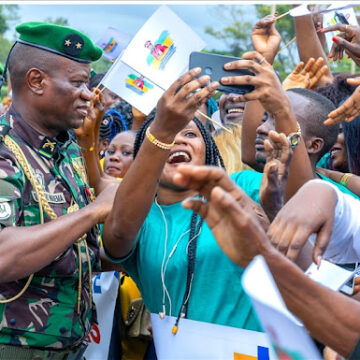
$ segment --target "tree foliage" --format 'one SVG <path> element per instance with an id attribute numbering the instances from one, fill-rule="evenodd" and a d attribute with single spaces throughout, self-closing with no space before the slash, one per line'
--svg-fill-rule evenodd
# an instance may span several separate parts
<path id="1" fill-rule="evenodd" d="M 240 57 L 243 52 L 252 50 L 251 37 L 251 31 L 253 26 L 257 20 L 264 17 L 272 12 L 272 7 L 268 5 L 261 5 L 247 6 L 245 13 L 245 8 L 233 5 L 219 5 L 217 8 L 217 16 L 222 19 L 226 24 L 223 29 L 217 30 L 210 26 L 205 28 L 206 33 L 224 42 L 226 49 L 218 50 L 214 49 L 209 51 L 233 56 Z M 298 58 L 295 44 L 289 46 L 278 54 L 274 63 L 274 67 L 282 78 L 293 69 L 297 62 Z M 282 46 L 285 46 L 295 35 L 294 25 L 291 16 L 285 16 L 276 23 L 276 26 L 283 39 Z M 291 5 L 277 5 L 276 10 L 278 14 L 282 14 L 286 12 L 290 9 Z M 253 14 L 253 21 L 246 20 L 251 18 L 248 13 L 250 10 Z"/>
<path id="2" fill-rule="evenodd" d="M 63 26 L 68 26 L 69 24 L 67 19 L 62 17 L 58 17 L 54 19 L 53 20 L 50 16 L 43 21 L 50 23 Z"/>

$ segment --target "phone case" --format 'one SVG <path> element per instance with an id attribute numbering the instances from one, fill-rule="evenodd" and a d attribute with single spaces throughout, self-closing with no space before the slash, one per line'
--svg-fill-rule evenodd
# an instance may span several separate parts
<path id="1" fill-rule="evenodd" d="M 240 76 L 249 75 L 254 76 L 253 73 L 245 69 L 230 70 L 230 71 L 224 69 L 224 64 L 236 60 L 240 60 L 240 58 L 233 57 L 207 53 L 197 52 L 191 52 L 189 60 L 189 69 L 196 67 L 201 67 L 202 71 L 199 76 L 209 75 L 212 81 L 218 81 L 220 84 L 218 91 L 226 92 L 231 93 L 244 94 L 252 91 L 255 88 L 251 85 L 236 85 L 226 86 L 221 84 L 220 80 L 222 77 L 233 76 Z"/>

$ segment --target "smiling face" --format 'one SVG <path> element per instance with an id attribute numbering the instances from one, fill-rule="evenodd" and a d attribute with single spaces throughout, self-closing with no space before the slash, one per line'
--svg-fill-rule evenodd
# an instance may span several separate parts
<path id="1" fill-rule="evenodd" d="M 176 167 L 181 164 L 204 165 L 205 163 L 205 142 L 200 132 L 195 123 L 192 120 L 186 127 L 177 134 L 174 140 L 175 144 L 170 153 L 160 178 L 160 185 L 172 187 L 172 178 L 176 171 Z"/>
<path id="2" fill-rule="evenodd" d="M 133 155 L 134 143 L 136 135 L 134 131 L 126 131 L 120 133 L 116 136 L 112 140 L 106 152 L 104 162 L 104 170 L 106 174 L 111 176 L 123 178 L 124 177 L 133 160 Z"/>
<path id="3" fill-rule="evenodd" d="M 235 95 L 230 93 L 224 93 L 220 98 L 219 103 L 220 117 L 223 124 L 237 124 L 242 123 L 244 114 L 245 104 L 244 102 L 236 102 L 232 101 Z"/>
<path id="4" fill-rule="evenodd" d="M 330 151 L 330 157 L 332 161 L 332 165 L 334 169 L 343 172 L 349 172 L 348 165 L 347 153 L 344 139 L 344 135 L 343 130 L 341 125 L 340 127 L 339 132 L 336 143 L 333 146 Z"/>

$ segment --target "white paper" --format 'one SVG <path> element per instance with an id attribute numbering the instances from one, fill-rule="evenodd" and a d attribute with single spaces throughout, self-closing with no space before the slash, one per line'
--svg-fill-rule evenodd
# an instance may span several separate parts
<path id="1" fill-rule="evenodd" d="M 309 5 L 307 4 L 303 4 L 291 10 L 290 11 L 290 15 L 294 17 L 303 16 L 307 15 L 312 14 L 322 13 L 325 14 L 332 11 L 350 8 L 356 5 L 352 4 L 348 4 L 343 2 L 335 2 L 328 8 L 324 10 L 325 9 L 321 9 L 314 11 L 309 11 L 307 7 Z"/>
<path id="2" fill-rule="evenodd" d="M 189 56 L 192 51 L 200 51 L 205 47 L 205 43 L 197 34 L 166 6 L 161 6 L 149 19 L 138 32 L 134 37 L 125 51 L 122 56 L 122 61 L 143 75 L 157 85 L 165 90 L 183 73 L 188 66 L 189 60 Z"/>
<path id="3" fill-rule="evenodd" d="M 103 272 L 93 277 L 93 284 L 92 288 L 93 292 L 93 300 L 96 306 L 97 310 L 98 325 L 94 324 L 87 338 L 88 346 L 84 354 L 87 360 L 107 359 L 108 355 L 112 329 L 116 299 L 118 293 L 119 283 L 119 273 L 116 271 L 111 271 L 109 272 Z"/>
<path id="4" fill-rule="evenodd" d="M 320 284 L 329 288 L 335 291 L 340 290 L 345 283 L 355 274 L 355 271 L 351 271 L 347 270 L 328 261 L 322 260 L 319 267 L 314 263 L 312 263 L 305 273 L 308 277 Z"/>
<path id="5" fill-rule="evenodd" d="M 168 316 L 161 320 L 158 314 L 151 314 L 152 327 L 155 347 L 157 356 L 159 360 L 181 359 L 182 360 L 209 359 L 245 359 L 245 356 L 253 356 L 261 360 L 273 360 L 277 359 L 270 345 L 270 343 L 265 333 L 258 332 L 207 323 L 185 319 L 180 320 L 177 335 L 172 335 L 172 328 L 177 318 Z M 268 357 L 266 357 L 267 349 L 269 350 Z"/>
<path id="6" fill-rule="evenodd" d="M 276 349 L 278 354 L 278 358 L 301 359 L 308 359 L 317 360 L 322 358 L 316 348 L 304 327 L 299 325 L 292 314 L 287 309 L 271 274 L 263 257 L 257 255 L 245 270 L 242 280 L 243 287 L 250 297 L 259 319 L 262 325 Z"/>
<path id="7" fill-rule="evenodd" d="M 129 43 L 131 39 L 130 35 L 112 27 L 108 27 L 106 31 L 100 39 L 96 43 L 103 51 L 103 57 L 112 60 L 117 58 L 126 47 Z"/>
<path id="8" fill-rule="evenodd" d="M 147 116 L 155 106 L 165 90 L 163 90 L 144 77 L 142 75 L 126 65 L 118 58 L 106 75 L 102 80 L 102 84 L 107 88 L 115 93 L 139 110 Z"/>

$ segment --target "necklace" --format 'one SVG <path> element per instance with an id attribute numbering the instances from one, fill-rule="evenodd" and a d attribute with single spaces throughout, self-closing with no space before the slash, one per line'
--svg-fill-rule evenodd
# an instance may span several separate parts
<path id="1" fill-rule="evenodd" d="M 180 241 L 188 233 L 190 233 L 186 250 L 188 263 L 187 270 L 187 276 L 186 287 L 181 307 L 172 331 L 175 336 L 177 332 L 180 318 L 183 318 L 187 316 L 188 305 L 191 292 L 194 273 L 196 255 L 197 239 L 200 234 L 203 221 L 202 217 L 197 221 L 198 215 L 194 212 L 191 218 L 190 229 L 181 234 L 175 243 L 174 247 L 170 252 L 168 257 L 166 259 L 168 236 L 168 228 L 166 218 L 164 213 L 156 198 L 155 197 L 155 202 L 162 216 L 165 228 L 164 245 L 164 253 L 161 268 L 161 280 L 163 289 L 162 308 L 162 312 L 159 313 L 160 318 L 164 318 L 166 314 L 165 298 L 167 297 L 169 302 L 169 314 L 171 317 L 171 308 L 172 304 L 170 295 L 166 286 L 165 280 L 166 268 Z"/>

